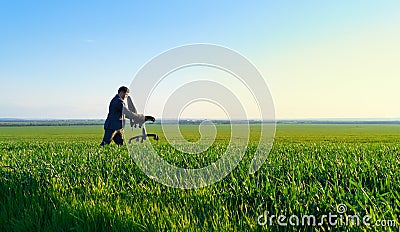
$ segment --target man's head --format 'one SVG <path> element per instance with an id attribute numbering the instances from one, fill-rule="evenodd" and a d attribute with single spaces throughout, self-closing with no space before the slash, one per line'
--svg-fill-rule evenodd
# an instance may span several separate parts
<path id="1" fill-rule="evenodd" d="M 118 90 L 118 95 L 124 100 L 128 97 L 129 91 L 129 89 L 125 86 L 121 86 Z"/>

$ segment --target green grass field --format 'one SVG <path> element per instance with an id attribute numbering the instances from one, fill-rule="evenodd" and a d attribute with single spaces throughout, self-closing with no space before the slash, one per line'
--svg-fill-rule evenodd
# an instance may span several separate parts
<path id="1" fill-rule="evenodd" d="M 203 231 L 278 231 L 400 231 L 400 125 L 278 125 L 273 148 L 262 168 L 253 175 L 248 175 L 248 167 L 255 149 L 256 133 L 252 134 L 252 140 L 244 158 L 237 168 L 223 180 L 211 186 L 192 190 L 185 190 L 168 187 L 151 180 L 135 165 L 125 146 L 119 147 L 113 144 L 104 148 L 98 147 L 103 134 L 102 126 L 91 126 L 49 127 L 45 126 L 21 127 L 0 127 L 0 231 L 155 231 L 178 230 Z M 314 215 L 318 219 L 330 213 L 337 213 L 338 204 L 344 204 L 348 207 L 344 215 L 369 215 L 371 224 L 382 222 L 396 224 L 389 226 L 330 225 L 325 223 L 321 226 L 279 226 L 275 217 L 271 225 L 257 225 L 258 217 L 268 210 L 268 215 L 299 215 Z M 159 125 L 149 125 L 147 130 L 161 135 L 160 141 L 153 144 L 166 160 L 179 166 L 194 167 L 210 164 L 223 151 L 229 138 L 229 128 L 225 125 L 219 125 L 216 143 L 203 155 L 186 157 L 172 149 L 165 140 Z M 195 141 L 200 137 L 195 125 L 184 125 L 182 134 L 189 140 Z M 257 133 L 257 127 L 252 125 L 252 131 Z"/>

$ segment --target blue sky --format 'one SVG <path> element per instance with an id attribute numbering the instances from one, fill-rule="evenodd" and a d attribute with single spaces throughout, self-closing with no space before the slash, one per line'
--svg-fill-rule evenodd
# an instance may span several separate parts
<path id="1" fill-rule="evenodd" d="M 379 1 L 256 1 L 236 3 L 231 1 L 161 1 L 157 2 L 121 1 L 0 1 L 0 8 L 0 117 L 41 118 L 105 118 L 107 111 L 108 103 L 120 85 L 129 85 L 134 75 L 143 64 L 156 55 L 170 48 L 190 43 L 207 43 L 218 44 L 236 50 L 253 62 L 264 76 L 268 83 L 275 102 L 277 118 L 400 118 L 400 68 L 400 1 Z"/>

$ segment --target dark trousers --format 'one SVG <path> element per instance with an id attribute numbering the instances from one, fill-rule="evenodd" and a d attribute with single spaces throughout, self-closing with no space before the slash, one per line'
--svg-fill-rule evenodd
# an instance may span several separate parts
<path id="1" fill-rule="evenodd" d="M 115 130 L 105 129 L 104 136 L 102 141 L 100 145 L 103 146 L 107 144 L 110 144 L 112 140 L 117 144 L 119 145 L 123 145 L 124 141 L 123 139 L 122 132 L 121 130 Z"/>

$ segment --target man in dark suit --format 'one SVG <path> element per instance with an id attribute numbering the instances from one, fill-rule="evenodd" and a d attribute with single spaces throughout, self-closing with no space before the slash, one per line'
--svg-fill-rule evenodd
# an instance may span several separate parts
<path id="1" fill-rule="evenodd" d="M 112 140 L 119 145 L 123 145 L 124 142 L 122 134 L 123 129 L 125 121 L 125 116 L 128 118 L 133 120 L 140 125 L 147 121 L 155 121 L 154 117 L 150 116 L 145 116 L 142 114 L 137 114 L 129 110 L 125 105 L 124 100 L 128 97 L 129 93 L 129 88 L 123 86 L 118 89 L 118 93 L 111 101 L 109 107 L 109 112 L 106 120 L 104 124 L 104 130 L 105 130 L 103 139 L 100 145 L 103 146 L 110 143 Z"/>

